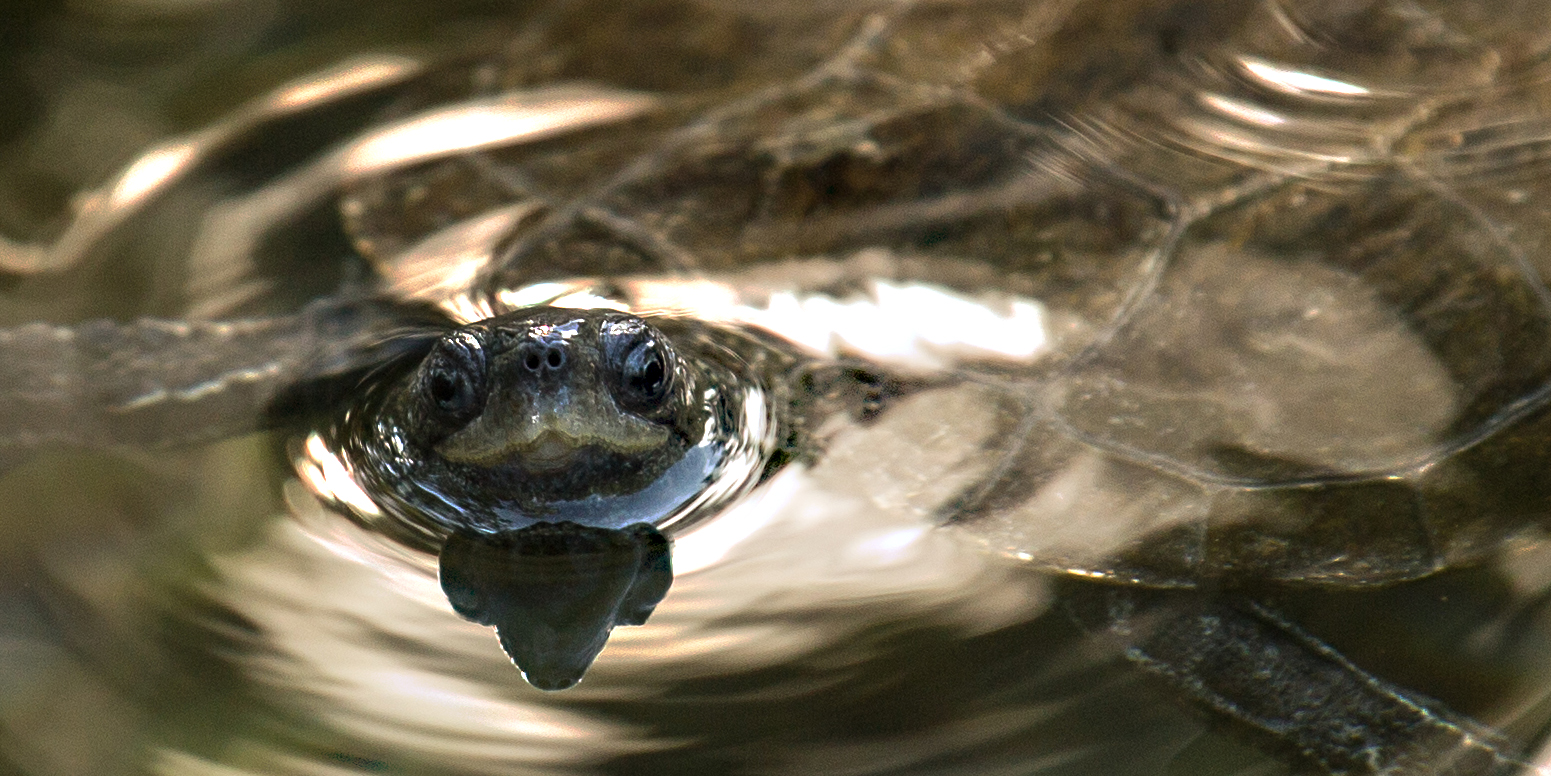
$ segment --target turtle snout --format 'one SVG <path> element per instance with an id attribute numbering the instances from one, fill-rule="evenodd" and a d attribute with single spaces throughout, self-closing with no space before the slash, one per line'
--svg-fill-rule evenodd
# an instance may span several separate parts
<path id="1" fill-rule="evenodd" d="M 520 372 L 536 377 L 543 383 L 563 382 L 569 370 L 571 359 L 568 354 L 566 343 L 560 342 L 531 341 L 520 345 L 516 361 Z"/>

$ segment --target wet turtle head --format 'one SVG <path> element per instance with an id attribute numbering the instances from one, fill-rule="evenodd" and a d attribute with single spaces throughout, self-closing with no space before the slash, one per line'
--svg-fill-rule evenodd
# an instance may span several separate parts
<path id="1" fill-rule="evenodd" d="M 585 463 L 587 457 L 614 456 L 635 461 L 659 452 L 672 438 L 671 421 L 683 402 L 675 402 L 675 355 L 665 339 L 641 319 L 621 314 L 588 315 L 559 309 L 514 320 L 496 320 L 450 333 L 435 346 L 408 387 L 414 436 L 427 448 L 450 463 L 486 468 L 515 467 L 537 477 Z"/>
<path id="2" fill-rule="evenodd" d="M 642 318 L 611 310 L 532 308 L 458 328 L 444 335 L 413 371 L 387 388 L 367 422 L 356 424 L 355 436 L 373 496 L 387 496 L 405 511 L 445 527 L 502 530 L 542 521 L 568 520 L 587 525 L 616 527 L 660 518 L 701 490 L 721 455 L 717 444 L 701 444 L 707 425 L 706 391 L 692 366 L 683 363 L 669 339 Z"/>

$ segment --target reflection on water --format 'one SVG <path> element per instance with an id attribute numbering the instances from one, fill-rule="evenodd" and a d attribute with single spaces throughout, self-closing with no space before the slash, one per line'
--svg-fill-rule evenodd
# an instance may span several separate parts
<path id="1" fill-rule="evenodd" d="M 673 575 L 667 540 L 649 524 L 638 524 L 622 529 L 598 529 L 563 521 L 538 523 L 518 530 L 489 535 L 452 534 L 443 545 L 439 558 L 440 583 L 455 611 L 471 621 L 495 627 L 502 647 L 532 685 L 544 690 L 561 690 L 575 685 L 596 658 L 616 625 L 643 625 L 670 588 Z"/>
<path id="2" fill-rule="evenodd" d="M 1038 2 L 831 4 L 665 1 L 440 5 L 213 1 L 178 4 L 113 3 L 31 12 L 3 52 L 19 118 L 0 118 L 0 345 L 16 345 L 22 321 L 289 312 L 315 296 L 385 283 L 467 321 L 524 302 L 613 307 L 778 331 L 809 368 L 742 388 L 726 437 L 739 477 L 688 472 L 710 494 L 657 528 L 407 524 L 357 482 L 358 467 L 326 433 L 246 437 L 193 450 L 117 445 L 72 420 L 89 354 L 36 326 L 24 378 L 55 387 L 21 406 L 3 386 L 0 471 L 0 770 L 32 774 L 433 773 L 1286 773 L 1290 746 L 1218 729 L 1251 716 L 1240 696 L 1193 690 L 1216 714 L 1182 712 L 1180 685 L 1268 681 L 1252 658 L 1238 672 L 1158 670 L 1259 642 L 1314 653 L 1339 688 L 1354 664 L 1381 676 L 1368 696 L 1381 705 L 1414 691 L 1427 721 L 1480 720 L 1533 759 L 1551 727 L 1551 576 L 1546 551 L 1551 299 L 1545 283 L 1547 32 L 1540 3 Z M 582 94 L 580 114 L 532 124 L 534 104 Z M 31 423 L 87 450 L 32 447 Z M 413 133 L 461 124 L 490 131 L 467 138 Z M 1091 580 L 1169 588 L 1131 598 Z M 172 381 L 149 351 L 136 376 Z M 1108 601 L 1095 615 L 1075 589 Z"/>

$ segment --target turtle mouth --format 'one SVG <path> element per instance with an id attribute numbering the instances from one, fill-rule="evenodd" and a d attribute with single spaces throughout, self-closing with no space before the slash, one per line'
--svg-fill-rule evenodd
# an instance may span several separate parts
<path id="1" fill-rule="evenodd" d="M 545 430 L 530 443 L 519 448 L 516 452 L 524 467 L 530 471 L 547 472 L 558 470 L 570 463 L 576 458 L 582 446 L 579 441 L 553 430 Z"/>
<path id="2" fill-rule="evenodd" d="M 634 418 L 596 420 L 571 414 L 566 416 L 555 413 L 547 416 L 511 419 L 478 419 L 469 427 L 443 441 L 437 448 L 438 454 L 452 462 L 489 467 L 515 464 L 530 471 L 551 471 L 571 463 L 590 450 L 613 453 L 631 457 L 649 456 L 671 440 L 668 430 Z"/>

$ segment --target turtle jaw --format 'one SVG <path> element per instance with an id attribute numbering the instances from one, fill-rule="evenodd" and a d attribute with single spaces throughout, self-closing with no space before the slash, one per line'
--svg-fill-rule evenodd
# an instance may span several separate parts
<path id="1" fill-rule="evenodd" d="M 670 444 L 672 435 L 668 428 L 621 412 L 609 406 L 606 410 L 582 411 L 572 407 L 549 407 L 543 413 L 488 413 L 466 429 L 437 444 L 436 453 L 450 462 L 487 468 L 515 465 L 532 472 L 552 472 L 573 463 L 588 449 L 631 457 L 648 456 Z"/>
<path id="2" fill-rule="evenodd" d="M 527 469 L 536 472 L 550 472 L 563 468 L 577 457 L 580 446 L 577 441 L 552 430 L 545 430 L 535 439 L 533 443 L 517 451 Z"/>
<path id="3" fill-rule="evenodd" d="M 518 463 L 523 470 L 537 474 L 552 473 L 580 463 L 583 458 L 605 452 L 636 456 L 646 452 L 659 450 L 669 441 L 665 432 L 660 438 L 641 441 L 634 445 L 611 444 L 609 440 L 592 437 L 578 438 L 547 426 L 530 442 L 514 445 L 502 451 L 488 461 L 463 461 L 467 463 L 477 463 L 492 465 L 507 461 Z"/>

